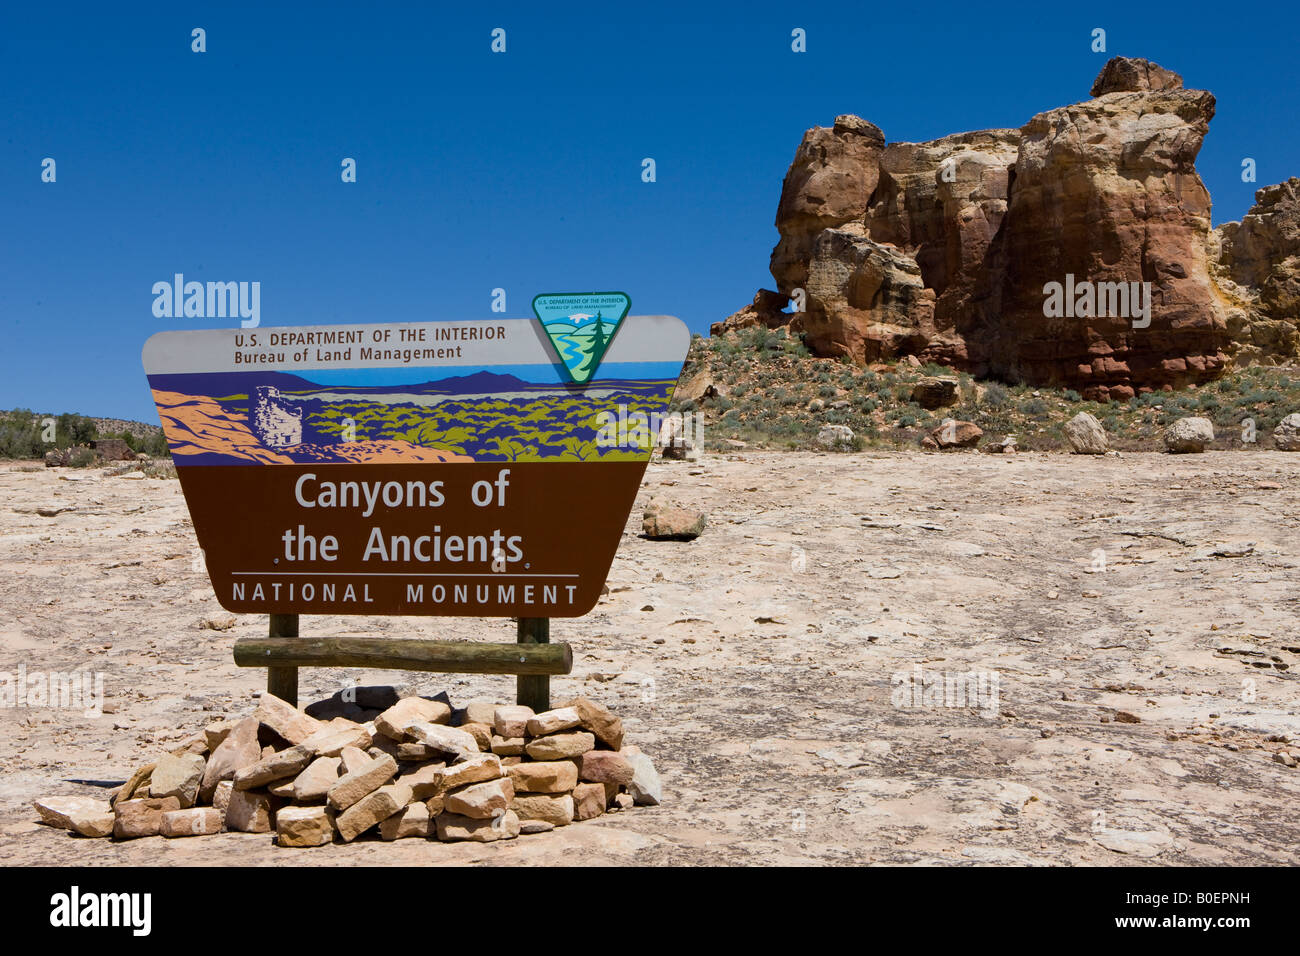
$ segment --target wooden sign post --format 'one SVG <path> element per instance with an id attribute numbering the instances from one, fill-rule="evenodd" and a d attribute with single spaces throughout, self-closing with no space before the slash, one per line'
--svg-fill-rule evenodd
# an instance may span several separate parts
<path id="1" fill-rule="evenodd" d="M 268 638 L 236 641 L 235 664 L 268 668 L 268 692 L 296 703 L 299 666 L 375 667 L 518 675 L 517 698 L 537 710 L 548 709 L 550 675 L 570 673 L 573 654 L 566 643 L 550 644 L 550 618 L 585 615 L 599 598 L 689 345 L 689 332 L 676 317 L 626 315 L 626 297 L 616 293 L 543 297 L 538 319 L 163 332 L 145 343 L 144 364 L 216 596 L 227 611 L 270 614 Z M 497 644 L 356 637 L 312 639 L 299 635 L 299 614 L 469 615 L 517 618 L 517 642 Z"/>

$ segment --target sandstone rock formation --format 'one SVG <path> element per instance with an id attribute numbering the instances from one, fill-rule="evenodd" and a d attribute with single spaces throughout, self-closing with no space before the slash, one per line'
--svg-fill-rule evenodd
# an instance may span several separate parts
<path id="1" fill-rule="evenodd" d="M 760 288 L 755 295 L 752 303 L 728 317 L 722 322 L 712 324 L 711 333 L 717 335 L 732 331 L 759 326 L 774 328 L 790 325 L 792 331 L 799 331 L 802 327 L 801 317 L 783 312 L 789 300 L 787 295 Z"/>
<path id="2" fill-rule="evenodd" d="M 747 326 L 788 324 L 815 354 L 866 363 L 910 356 L 1005 380 L 1076 388 L 1087 398 L 1106 400 L 1211 380 L 1232 360 L 1283 360 L 1297 356 L 1297 305 L 1300 301 L 1300 179 L 1262 190 L 1250 215 L 1211 234 L 1209 195 L 1194 166 L 1216 104 L 1210 92 L 1184 89 L 1180 75 L 1144 60 L 1119 57 L 1107 62 L 1092 87 L 1093 99 L 1038 114 L 1023 127 L 956 134 L 926 143 L 886 143 L 880 129 L 852 115 L 806 133 L 784 182 L 776 223 L 780 238 L 769 264 L 779 291 L 760 290 L 752 305 L 714 326 L 715 335 Z M 782 313 L 787 301 L 803 299 L 803 312 Z"/>
<path id="3" fill-rule="evenodd" d="M 1228 303 L 1228 320 L 1238 360 L 1272 364 L 1300 355 L 1300 178 L 1293 177 L 1286 182 L 1262 188 L 1256 192 L 1256 203 L 1240 222 L 1228 222 L 1216 229 L 1210 240 L 1210 253 L 1216 260 L 1215 280 Z"/>
<path id="4" fill-rule="evenodd" d="M 1089 398 L 1131 398 L 1138 389 L 1185 385 L 1215 377 L 1225 365 L 1226 319 L 1209 277 L 1206 243 L 1210 228 L 1210 198 L 1193 165 L 1214 110 L 1214 97 L 1206 92 L 1164 88 L 1158 91 L 1108 92 L 1093 100 L 1037 115 L 1024 127 L 1004 239 L 1005 268 L 1003 274 L 998 348 L 990 358 L 990 371 L 1011 379 L 1074 387 Z M 1077 282 L 1126 284 L 1130 292 L 1129 308 L 1089 309 L 1097 314 L 1050 320 L 1044 318 L 1044 285 L 1066 282 L 1069 275 Z M 1149 326 L 1132 303 L 1132 283 L 1150 283 L 1136 288 L 1149 306 Z"/>
<path id="5" fill-rule="evenodd" d="M 879 155 L 885 146 L 885 136 L 879 128 L 855 115 L 837 116 L 833 128 L 813 128 L 805 134 L 784 181 L 775 223 L 781 238 L 772 256 L 771 271 L 781 291 L 805 286 L 813 245 L 822 230 L 862 219 L 877 184 Z"/>

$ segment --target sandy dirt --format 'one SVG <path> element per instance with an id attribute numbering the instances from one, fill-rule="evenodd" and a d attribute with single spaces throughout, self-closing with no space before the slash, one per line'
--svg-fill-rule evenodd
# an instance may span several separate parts
<path id="1" fill-rule="evenodd" d="M 37 825 L 31 799 L 59 793 L 106 794 L 136 768 L 220 715 L 249 713 L 265 672 L 233 667 L 232 640 L 266 633 L 266 617 L 243 616 L 224 632 L 202 627 L 229 618 L 212 597 L 177 482 L 64 470 L 0 470 L 0 671 L 101 671 L 111 712 L 97 718 L 50 708 L 0 708 L 0 863 L 36 864 L 570 863 L 637 864 L 1293 864 L 1300 860 L 1299 775 L 1274 754 L 1300 750 L 1300 503 L 1300 456 L 1264 451 L 1084 458 L 1062 455 L 749 453 L 651 465 L 609 579 L 610 593 L 586 619 L 553 622 L 552 639 L 572 642 L 574 674 L 553 680 L 554 700 L 582 692 L 623 714 L 629 737 L 656 760 L 666 801 L 544 834 L 491 845 L 373 840 L 309 850 L 279 850 L 265 834 L 111 843 Z M 311 669 L 301 674 L 302 702 L 329 696 L 349 677 L 427 694 L 447 690 L 454 702 L 513 699 L 513 678 Z M 507 620 L 302 617 L 302 632 L 513 640 Z M 684 544 L 641 539 L 640 513 L 652 493 L 708 511 L 709 525 L 700 539 Z M 982 675 L 984 696 L 973 706 L 895 706 L 918 665 L 924 675 Z M 36 512 L 49 504 L 71 508 L 50 518 Z"/>

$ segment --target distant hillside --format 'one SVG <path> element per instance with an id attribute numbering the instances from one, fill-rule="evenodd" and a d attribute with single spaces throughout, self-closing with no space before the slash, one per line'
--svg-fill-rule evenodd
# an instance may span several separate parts
<path id="1" fill-rule="evenodd" d="M 6 411 L 0 410 L 0 459 L 41 459 L 49 451 L 83 445 L 100 438 L 124 438 L 131 449 L 157 457 L 169 457 L 169 451 L 160 426 L 136 421 L 86 416 L 74 413 L 60 413 L 34 412 L 29 409 L 14 409 Z M 51 418 L 54 423 L 52 439 L 46 424 Z"/>
<path id="2" fill-rule="evenodd" d="M 156 424 L 150 424 L 137 421 L 92 417 L 98 436 L 120 436 L 123 431 L 141 439 L 146 439 L 161 435 L 161 427 Z"/>

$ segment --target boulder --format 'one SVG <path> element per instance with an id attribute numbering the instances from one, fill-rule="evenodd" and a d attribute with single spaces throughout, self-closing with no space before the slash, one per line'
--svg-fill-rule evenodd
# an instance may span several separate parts
<path id="1" fill-rule="evenodd" d="M 580 821 L 591 819 L 604 813 L 607 803 L 607 796 L 604 784 L 592 783 L 580 783 L 574 787 L 572 794 L 574 805 L 574 821 Z"/>
<path id="2" fill-rule="evenodd" d="M 567 707 L 554 709 L 540 713 L 529 719 L 526 725 L 526 735 L 531 736 L 543 736 L 577 727 L 581 721 L 576 709 Z"/>
<path id="3" fill-rule="evenodd" d="M 1064 425 L 1064 431 L 1075 454 L 1103 455 L 1108 451 L 1108 442 L 1105 430 L 1099 421 L 1088 412 L 1081 412 Z"/>
<path id="4" fill-rule="evenodd" d="M 236 726 L 238 722 L 229 720 L 220 720 L 208 724 L 203 731 L 207 749 L 209 753 L 214 752 Z"/>
<path id="5" fill-rule="evenodd" d="M 510 809 L 523 821 L 544 821 L 557 827 L 568 825 L 574 821 L 575 807 L 573 796 L 567 793 L 558 795 L 528 793 L 515 795 Z"/>
<path id="6" fill-rule="evenodd" d="M 491 742 L 493 735 L 491 725 L 486 723 L 464 723 L 458 728 L 471 736 L 474 740 L 480 752 L 488 752 L 491 747 Z"/>
<path id="7" fill-rule="evenodd" d="M 572 790 L 578 783 L 578 768 L 572 760 L 555 760 L 551 761 L 531 761 L 518 764 L 506 768 L 510 780 L 516 792 L 543 793 L 560 793 Z"/>
<path id="8" fill-rule="evenodd" d="M 531 740 L 525 747 L 525 753 L 529 758 L 539 761 L 557 760 L 578 757 L 595 747 L 595 736 L 587 731 L 556 734 Z"/>
<path id="9" fill-rule="evenodd" d="M 292 782 L 293 798 L 300 803 L 312 803 L 326 800 L 329 791 L 337 782 L 340 775 L 341 759 L 337 757 L 329 757 L 321 756 L 312 761 Z"/>
<path id="10" fill-rule="evenodd" d="M 163 813 L 159 832 L 163 837 L 174 838 L 217 834 L 221 832 L 224 820 L 222 811 L 212 807 L 193 807 Z"/>
<path id="11" fill-rule="evenodd" d="M 431 763 L 417 768 L 405 768 L 398 780 L 412 788 L 412 801 L 425 801 L 441 793 L 443 786 L 443 776 L 444 766 L 440 763 Z"/>
<path id="12" fill-rule="evenodd" d="M 32 802 L 44 824 L 68 830 L 86 837 L 107 837 L 113 832 L 115 816 L 112 806 L 106 801 L 83 796 L 54 796 Z"/>
<path id="13" fill-rule="evenodd" d="M 849 426 L 837 424 L 829 424 L 821 427 L 817 436 L 817 444 L 824 449 L 833 450 L 852 450 L 855 435 Z"/>
<path id="14" fill-rule="evenodd" d="M 526 740 L 523 736 L 506 738 L 493 733 L 490 742 L 490 748 L 493 753 L 502 756 L 517 756 L 523 754 Z"/>
<path id="15" fill-rule="evenodd" d="M 628 792 L 632 797 L 636 805 L 655 806 L 662 802 L 662 787 L 659 776 L 650 758 L 646 755 L 638 751 L 630 753 L 626 748 L 622 753 L 633 767 L 633 779 L 628 785 Z"/>
<path id="16" fill-rule="evenodd" d="M 509 779 L 501 778 L 483 782 L 470 784 L 444 794 L 444 806 L 446 812 L 479 819 L 491 818 L 510 807 L 515 794 L 513 785 Z"/>
<path id="17" fill-rule="evenodd" d="M 345 748 L 353 748 L 363 751 L 371 746 L 373 739 L 372 735 L 363 725 L 351 724 L 347 726 L 327 725 L 306 739 L 302 745 L 317 756 L 340 757 Z"/>
<path id="18" fill-rule="evenodd" d="M 233 779 L 237 771 L 259 761 L 261 757 L 261 748 L 257 740 L 259 721 L 257 717 L 250 717 L 238 722 L 213 752 L 205 767 L 200 786 L 200 799 L 204 802 L 210 802 L 219 781 Z"/>
<path id="19" fill-rule="evenodd" d="M 163 813 L 180 809 L 179 800 L 173 796 L 162 798 L 135 798 L 118 802 L 114 808 L 113 836 L 117 839 L 129 839 L 159 835 L 161 828 Z"/>
<path id="20" fill-rule="evenodd" d="M 615 751 L 599 751 L 593 750 L 582 754 L 580 776 L 583 781 L 627 785 L 631 783 L 634 777 L 634 767 L 626 757 Z"/>
<path id="21" fill-rule="evenodd" d="M 951 419 L 944 419 L 941 424 L 932 430 L 928 436 L 940 449 L 951 448 L 971 448 L 977 446 L 983 434 L 982 430 L 973 423 L 965 421 L 959 421 Z"/>
<path id="22" fill-rule="evenodd" d="M 1000 454 L 1013 455 L 1017 453 L 1018 449 L 1017 441 L 1014 436 L 1008 435 L 999 441 L 991 443 L 982 447 L 982 451 L 992 454 Z M 937 443 L 932 442 L 932 443 L 937 450 Z M 931 440 L 927 437 L 927 441 Z"/>
<path id="23" fill-rule="evenodd" d="M 343 842 L 350 842 L 362 833 L 403 810 L 411 799 L 411 789 L 400 782 L 383 786 L 363 797 L 335 818 L 335 826 Z"/>
<path id="24" fill-rule="evenodd" d="M 1164 443 L 1167 451 L 1174 453 L 1202 453 L 1206 446 L 1214 440 L 1213 424 L 1209 419 L 1201 417 L 1189 417 L 1177 420 L 1167 428 L 1164 434 Z"/>
<path id="25" fill-rule="evenodd" d="M 269 794 L 260 791 L 232 789 L 225 810 L 225 823 L 228 830 L 252 833 L 268 833 L 274 828 L 277 802 Z"/>
<path id="26" fill-rule="evenodd" d="M 669 504 L 653 498 L 645 510 L 643 516 L 642 529 L 645 536 L 653 540 L 691 540 L 699 536 L 704 529 L 707 519 L 704 513 Z M 496 732 L 501 733 L 500 727 Z"/>
<path id="27" fill-rule="evenodd" d="M 443 791 L 473 783 L 494 780 L 503 776 L 503 770 L 500 759 L 497 755 L 489 753 L 473 754 L 444 767 L 439 773 L 440 787 Z"/>
<path id="28" fill-rule="evenodd" d="M 581 728 L 593 733 L 601 743 L 615 750 L 621 748 L 624 735 L 622 720 L 605 707 L 585 697 L 579 697 L 564 703 L 562 707 L 570 707 L 578 711 Z"/>
<path id="29" fill-rule="evenodd" d="M 311 762 L 315 754 L 309 746 L 296 745 L 282 751 L 270 753 L 257 762 L 239 770 L 233 778 L 235 791 L 255 789 L 283 779 L 297 777 Z"/>
<path id="30" fill-rule="evenodd" d="M 291 745 L 301 744 L 315 733 L 322 729 L 322 723 L 279 698 L 268 693 L 263 693 L 259 699 L 259 703 L 254 715 L 259 722 Z"/>
<path id="31" fill-rule="evenodd" d="M 391 756 L 385 754 L 377 758 L 371 758 L 369 762 L 338 779 L 328 791 L 327 798 L 329 805 L 337 810 L 346 810 L 369 794 L 386 784 L 396 775 L 397 763 Z"/>
<path id="32" fill-rule="evenodd" d="M 415 740 L 451 758 L 462 758 L 479 752 L 477 740 L 473 735 L 461 729 L 438 724 L 417 722 L 407 726 L 407 733 Z"/>
<path id="33" fill-rule="evenodd" d="M 1300 414 L 1293 413 L 1284 417 L 1275 428 L 1273 432 L 1273 438 L 1276 449 L 1283 451 L 1300 451 Z"/>
<path id="34" fill-rule="evenodd" d="M 380 822 L 379 827 L 380 838 L 386 842 L 404 838 L 415 837 L 428 839 L 436 836 L 436 829 L 428 807 L 422 802 L 415 802 L 407 806 L 401 811 Z"/>
<path id="35" fill-rule="evenodd" d="M 449 724 L 452 712 L 451 707 L 445 702 L 417 697 L 409 697 L 401 700 L 375 718 L 375 726 L 379 732 L 396 741 L 403 741 L 407 735 L 407 728 L 413 723 Z"/>
<path id="36" fill-rule="evenodd" d="M 149 789 L 150 795 L 154 797 L 163 797 L 174 796 L 178 798 L 181 808 L 193 807 L 198 798 L 200 786 L 206 765 L 204 758 L 197 754 L 187 754 L 176 756 L 168 754 L 158 758 L 151 775 Z"/>
<path id="37" fill-rule="evenodd" d="M 495 733 L 501 737 L 509 739 L 522 738 L 526 735 L 527 722 L 536 715 L 530 707 L 522 705 L 504 705 L 496 708 L 494 712 L 493 723 Z"/>
<path id="38" fill-rule="evenodd" d="M 314 847 L 329 844 L 332 840 L 334 832 L 332 811 L 322 805 L 312 807 L 287 807 L 276 813 L 276 842 L 280 847 Z"/>
<path id="39" fill-rule="evenodd" d="M 959 396 L 959 383 L 957 379 L 926 376 L 919 380 L 912 388 L 911 399 L 925 409 L 932 410 L 957 404 Z"/>
<path id="40" fill-rule="evenodd" d="M 435 821 L 438 839 L 444 841 L 463 841 L 492 842 L 503 839 L 514 839 L 520 835 L 520 820 L 515 812 L 508 810 L 491 819 L 479 819 L 446 812 L 439 814 Z"/>

